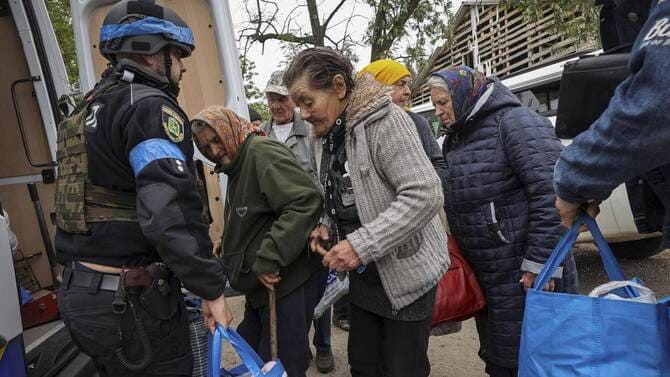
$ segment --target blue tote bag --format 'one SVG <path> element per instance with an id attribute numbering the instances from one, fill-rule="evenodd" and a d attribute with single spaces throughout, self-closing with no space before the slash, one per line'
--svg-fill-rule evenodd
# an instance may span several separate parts
<path id="1" fill-rule="evenodd" d="M 594 220 L 583 213 L 576 223 L 563 237 L 540 273 L 533 287 L 527 292 L 519 361 L 519 377 L 670 377 L 670 297 L 653 304 L 541 291 L 554 272 L 567 256 L 577 239 L 580 225 L 585 224 L 591 232 L 597 245 L 608 276 L 610 280 L 626 280 L 622 271 Z M 636 289 L 627 286 L 624 296 L 637 297 Z"/>
<path id="2" fill-rule="evenodd" d="M 278 359 L 275 364 L 269 371 L 263 372 L 262 370 L 264 363 L 258 355 L 240 335 L 230 328 L 225 328 L 218 324 L 214 335 L 209 334 L 209 347 L 207 375 L 209 377 L 276 377 L 286 377 L 284 369 L 280 361 Z M 222 341 L 226 341 L 230 343 L 241 359 L 242 364 L 232 369 L 228 370 L 221 368 L 221 347 Z"/>

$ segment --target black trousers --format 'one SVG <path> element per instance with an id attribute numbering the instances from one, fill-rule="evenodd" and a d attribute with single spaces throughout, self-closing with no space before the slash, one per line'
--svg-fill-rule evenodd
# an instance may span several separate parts
<path id="1" fill-rule="evenodd" d="M 485 362 L 487 362 L 487 335 L 488 313 L 486 309 L 474 316 L 480 347 L 478 353 L 479 357 Z"/>
<path id="2" fill-rule="evenodd" d="M 308 281 L 287 295 L 277 300 L 276 306 L 277 314 L 277 337 L 278 357 L 281 361 L 289 377 L 304 377 L 309 366 L 309 332 L 312 322 L 314 310 L 319 297 L 319 274 L 315 273 Z M 266 362 L 271 359 L 270 348 L 270 332 L 269 307 L 265 306 L 257 309 L 252 308 L 247 302 L 243 319 L 238 327 L 237 331 L 261 357 Z"/>
<path id="3" fill-rule="evenodd" d="M 333 321 L 342 320 L 349 320 L 350 312 L 350 302 L 348 296 L 349 295 L 345 295 L 333 304 Z"/>
<path id="4" fill-rule="evenodd" d="M 507 368 L 503 367 L 487 362 L 485 372 L 491 377 L 518 377 L 518 368 Z"/>
<path id="5" fill-rule="evenodd" d="M 430 372 L 430 366 L 427 354 L 432 318 L 430 316 L 420 321 L 400 321 L 388 319 L 362 309 L 351 303 L 350 308 L 350 329 L 348 343 L 348 354 L 351 376 L 356 377 L 427 377 Z"/>
<path id="6" fill-rule="evenodd" d="M 144 371 L 132 371 L 124 367 L 114 352 L 121 345 L 130 362 L 138 362 L 144 354 L 141 340 L 130 308 L 122 315 L 113 314 L 112 307 L 114 292 L 68 285 L 65 281 L 59 289 L 59 303 L 62 318 L 73 340 L 80 350 L 91 357 L 101 377 L 179 376 L 183 377 L 192 376 L 193 363 L 188 326 L 188 316 L 182 299 L 179 303 L 179 311 L 168 320 L 160 320 L 153 318 L 139 305 L 135 305 L 135 309 L 145 329 L 152 352 L 151 364 Z M 123 342 L 119 337 L 119 328 L 123 334 Z"/>

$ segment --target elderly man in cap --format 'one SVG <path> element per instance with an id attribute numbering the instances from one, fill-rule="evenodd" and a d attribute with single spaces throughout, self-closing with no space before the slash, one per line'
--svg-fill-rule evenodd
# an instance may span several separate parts
<path id="1" fill-rule="evenodd" d="M 311 124 L 302 120 L 287 89 L 282 83 L 284 71 L 274 71 L 264 91 L 271 116 L 261 127 L 265 134 L 284 143 L 291 149 L 301 167 L 308 173 L 316 185 L 320 188 L 315 155 L 315 143 L 311 136 Z M 334 360 L 330 343 L 331 332 L 330 323 L 331 318 L 330 311 L 313 321 L 315 330 L 313 341 L 316 351 L 316 362 L 317 370 L 322 373 L 328 373 L 334 369 Z M 321 283 L 321 292 L 325 288 L 327 276 L 327 269 L 323 269 Z"/>
<path id="2" fill-rule="evenodd" d="M 283 71 L 274 71 L 264 91 L 271 117 L 267 122 L 263 123 L 262 128 L 267 135 L 284 143 L 290 148 L 295 155 L 300 165 L 313 179 L 318 184 L 318 179 L 313 145 L 313 141 L 311 137 L 311 125 L 302 120 L 299 114 L 296 110 L 296 106 L 291 98 L 287 89 L 282 83 Z"/>

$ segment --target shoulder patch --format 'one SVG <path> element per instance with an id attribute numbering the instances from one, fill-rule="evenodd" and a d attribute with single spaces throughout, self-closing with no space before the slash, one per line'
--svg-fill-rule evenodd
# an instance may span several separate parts
<path id="1" fill-rule="evenodd" d="M 176 143 L 183 141 L 184 137 L 184 121 L 180 115 L 175 111 L 169 107 L 163 104 L 162 109 L 162 122 L 163 128 L 170 140 Z"/>

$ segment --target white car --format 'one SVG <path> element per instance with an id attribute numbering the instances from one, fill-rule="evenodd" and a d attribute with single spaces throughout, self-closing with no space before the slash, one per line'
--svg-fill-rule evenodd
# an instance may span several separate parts
<path id="1" fill-rule="evenodd" d="M 643 234 L 639 233 L 635 224 L 625 185 L 619 185 L 605 202 L 600 205 L 601 212 L 597 219 L 603 233 L 615 253 L 619 257 L 634 259 L 646 258 L 663 250 L 660 248 L 661 238 L 659 233 Z M 578 59 L 574 57 L 538 67 L 509 76 L 501 80 L 520 100 L 525 105 L 545 116 L 555 125 L 560 89 L 560 82 L 563 68 L 566 63 Z M 435 114 L 434 106 L 430 102 L 412 107 L 411 111 L 421 115 L 427 119 L 435 131 L 439 130 L 439 120 Z M 589 232 L 580 235 L 579 242 L 593 242 Z M 571 141 L 562 139 L 563 145 L 569 145 Z M 443 137 L 439 137 L 438 142 L 441 146 Z"/>

